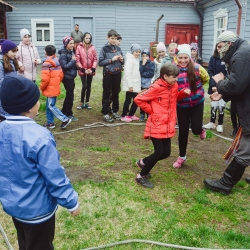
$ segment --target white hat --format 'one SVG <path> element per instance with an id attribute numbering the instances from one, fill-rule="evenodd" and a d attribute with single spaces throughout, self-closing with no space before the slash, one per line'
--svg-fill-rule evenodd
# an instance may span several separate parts
<path id="1" fill-rule="evenodd" d="M 21 29 L 20 32 L 21 39 L 24 39 L 22 38 L 26 35 L 30 35 L 30 33 L 27 29 L 23 28 L 25 29 Z"/>
<path id="2" fill-rule="evenodd" d="M 239 37 L 238 35 L 231 31 L 223 31 L 225 32 L 221 33 L 217 39 L 217 44 L 221 42 L 235 42 Z"/>
<path id="3" fill-rule="evenodd" d="M 178 51 L 177 50 L 177 55 L 182 54 L 187 54 L 191 59 L 191 49 L 189 44 L 182 44 L 177 47 Z"/>

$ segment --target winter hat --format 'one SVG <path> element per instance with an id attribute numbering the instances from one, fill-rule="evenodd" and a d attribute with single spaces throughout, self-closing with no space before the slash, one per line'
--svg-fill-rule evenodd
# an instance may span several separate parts
<path id="1" fill-rule="evenodd" d="M 26 35 L 30 35 L 30 33 L 27 29 L 23 28 L 25 29 L 21 29 L 20 32 L 21 39 L 24 39 L 22 38 Z"/>
<path id="2" fill-rule="evenodd" d="M 163 42 L 159 42 L 157 45 L 157 52 L 163 51 L 166 52 L 166 47 L 164 43 Z"/>
<path id="3" fill-rule="evenodd" d="M 217 39 L 217 43 L 216 41 L 217 44 L 221 42 L 235 42 L 238 38 L 239 40 L 239 36 L 233 32 L 231 31 L 223 31 L 225 32 L 221 33 Z"/>
<path id="4" fill-rule="evenodd" d="M 139 44 L 132 44 L 131 49 L 131 53 L 132 53 L 137 50 L 140 50 L 141 52 L 141 48 Z"/>
<path id="5" fill-rule="evenodd" d="M 150 53 L 149 49 L 143 49 L 141 53 L 141 55 L 146 54 L 150 57 Z"/>
<path id="6" fill-rule="evenodd" d="M 63 38 L 63 42 L 65 49 L 66 47 L 71 40 L 73 40 L 73 38 L 69 36 L 67 36 Z"/>
<path id="7" fill-rule="evenodd" d="M 191 43 L 190 46 L 191 50 L 196 50 L 197 52 L 199 48 L 198 47 L 198 43 Z"/>
<path id="8" fill-rule="evenodd" d="M 177 47 L 177 51 L 176 55 L 183 54 L 187 54 L 191 59 L 191 49 L 189 44 L 182 44 Z"/>
<path id="9" fill-rule="evenodd" d="M 36 104 L 39 99 L 40 95 L 40 92 L 36 84 L 32 81 L 22 76 L 18 75 L 16 76 L 6 76 L 3 81 L 1 86 L 0 93 L 0 97 L 3 109 L 8 113 L 11 114 L 19 114 L 23 112 L 25 112 L 29 110 Z"/>
<path id="10" fill-rule="evenodd" d="M 17 45 L 13 42 L 10 40 L 4 40 L 2 44 L 1 45 L 2 54 L 4 55 L 5 54 L 9 51 L 17 47 Z"/>

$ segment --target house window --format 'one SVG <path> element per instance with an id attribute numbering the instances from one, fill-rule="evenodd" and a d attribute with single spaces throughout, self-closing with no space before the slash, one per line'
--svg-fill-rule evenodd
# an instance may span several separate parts
<path id="1" fill-rule="evenodd" d="M 31 19 L 32 35 L 32 42 L 37 46 L 45 46 L 51 44 L 53 45 L 54 43 L 54 20 L 52 19 Z"/>
<path id="2" fill-rule="evenodd" d="M 227 30 L 228 20 L 228 10 L 226 9 L 221 9 L 220 7 L 220 9 L 214 12 L 214 43 L 213 50 L 214 50 L 216 43 L 216 41 L 219 35 L 223 32 Z"/>

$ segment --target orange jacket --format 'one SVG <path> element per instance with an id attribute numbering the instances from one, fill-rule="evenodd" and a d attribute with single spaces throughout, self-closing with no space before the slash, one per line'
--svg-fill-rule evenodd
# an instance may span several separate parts
<path id="1" fill-rule="evenodd" d="M 53 56 L 47 57 L 42 66 L 41 81 L 40 88 L 42 92 L 43 95 L 47 97 L 55 97 L 59 95 L 60 95 L 60 83 L 63 78 L 63 72 L 61 67 L 56 56 L 54 54 Z"/>
<path id="2" fill-rule="evenodd" d="M 151 138 L 149 137 L 158 138 L 170 138 L 175 135 L 176 113 L 177 99 L 180 100 L 187 97 L 187 93 L 184 93 L 185 88 L 180 92 L 178 92 L 178 83 L 171 85 L 162 79 L 159 79 L 152 84 L 147 91 L 142 92 L 137 95 L 134 101 L 139 107 L 149 114 L 146 125 L 144 134 L 144 138 Z"/>

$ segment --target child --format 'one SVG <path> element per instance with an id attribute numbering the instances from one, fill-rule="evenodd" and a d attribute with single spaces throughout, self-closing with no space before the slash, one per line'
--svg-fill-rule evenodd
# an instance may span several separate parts
<path id="1" fill-rule="evenodd" d="M 198 44 L 196 43 L 192 43 L 190 44 L 191 52 L 191 57 L 194 63 L 200 64 L 202 66 L 203 64 L 203 62 L 202 57 L 201 59 L 198 55 L 198 49 L 199 51 Z"/>
<path id="2" fill-rule="evenodd" d="M 80 104 L 76 108 L 80 110 L 85 108 L 89 109 L 93 108 L 89 105 L 89 101 L 91 92 L 91 86 L 93 77 L 95 74 L 97 63 L 97 58 L 96 51 L 95 47 L 91 44 L 92 40 L 92 37 L 90 33 L 86 32 L 83 36 L 83 42 L 78 45 L 76 52 L 76 63 L 79 69 L 78 73 L 81 78 L 82 83 L 81 100 Z M 86 95 L 86 99 L 84 104 L 85 95 Z"/>
<path id="3" fill-rule="evenodd" d="M 109 31 L 107 36 L 108 42 L 100 51 L 99 62 L 98 61 L 99 66 L 103 67 L 103 85 L 102 106 L 103 120 L 107 122 L 113 122 L 113 118 L 108 114 L 112 114 L 116 120 L 120 120 L 120 115 L 118 114 L 119 108 L 119 97 L 121 81 L 121 76 L 122 66 L 124 63 L 123 59 L 123 55 L 120 47 L 116 45 L 118 35 L 116 31 L 112 29 Z M 112 111 L 110 106 L 112 101 Z"/>
<path id="4" fill-rule="evenodd" d="M 150 59 L 150 53 L 149 49 L 144 49 L 143 51 L 142 49 L 141 56 L 140 66 L 141 82 L 141 90 L 143 90 L 148 89 L 151 83 L 152 77 L 154 76 L 155 64 Z M 140 121 L 144 121 L 145 117 L 145 111 L 141 109 L 140 110 Z"/>
<path id="5" fill-rule="evenodd" d="M 175 43 L 170 43 L 168 47 L 168 53 L 169 57 L 166 57 L 162 59 L 161 65 L 163 65 L 167 63 L 168 63 L 172 62 L 171 63 L 175 61 L 175 52 L 178 45 Z"/>
<path id="6" fill-rule="evenodd" d="M 33 43 L 31 41 L 31 36 L 28 30 L 26 29 L 21 29 L 20 31 L 20 35 L 22 40 L 18 46 L 18 50 L 17 55 L 16 57 L 19 62 L 20 68 L 19 72 L 25 77 L 35 82 L 37 77 L 37 65 L 42 63 L 37 49 Z"/>
<path id="7" fill-rule="evenodd" d="M 73 115 L 72 106 L 73 108 L 74 94 L 75 83 L 74 79 L 77 75 L 76 58 L 73 51 L 74 47 L 74 42 L 72 37 L 66 36 L 68 37 L 64 37 L 63 41 L 63 45 L 64 47 L 58 51 L 59 55 L 60 55 L 59 60 L 59 62 L 63 70 L 64 76 L 63 80 L 62 81 L 64 85 L 66 92 L 66 96 L 63 104 L 62 113 L 66 115 L 67 117 L 73 121 L 77 121 L 78 119 Z"/>
<path id="8" fill-rule="evenodd" d="M 139 68 L 139 61 L 138 57 L 139 57 L 141 52 L 141 48 L 139 44 L 133 44 L 131 47 L 131 53 L 127 53 L 124 68 L 124 76 L 122 84 L 122 91 L 126 91 L 126 95 L 123 107 L 123 111 L 121 117 L 121 121 L 128 122 L 130 122 L 134 120 L 139 120 L 139 118 L 135 116 L 135 113 L 137 109 L 137 105 L 133 101 L 137 94 L 137 93 L 141 91 L 141 80 Z M 133 102 L 131 106 L 129 110 L 129 107 L 132 99 Z"/>
<path id="9" fill-rule="evenodd" d="M 187 88 L 182 90 L 178 93 L 177 77 L 179 74 L 179 70 L 176 65 L 168 63 L 168 64 L 163 65 L 160 71 L 160 76 L 148 90 L 138 94 L 134 101 L 135 101 L 137 105 L 148 113 L 149 117 L 147 121 L 144 136 L 145 139 L 151 139 L 154 147 L 154 153 L 136 162 L 137 166 L 141 168 L 141 172 L 136 177 L 136 182 L 145 187 L 152 188 L 153 184 L 147 179 L 151 177 L 150 172 L 157 162 L 170 156 L 171 150 L 171 139 L 175 134 L 176 112 L 176 106 L 177 98 L 180 100 L 186 97 L 190 94 L 190 90 Z"/>
<path id="10" fill-rule="evenodd" d="M 38 87 L 30 80 L 21 76 L 6 76 L 1 87 L 0 94 L 3 108 L 8 114 L 5 121 L 0 124 L 0 184 L 0 201 L 5 212 L 11 216 L 17 231 L 19 249 L 32 250 L 54 250 L 53 243 L 55 228 L 55 213 L 58 207 L 58 204 L 66 208 L 74 216 L 79 214 L 80 210 L 78 202 L 78 194 L 74 191 L 64 170 L 59 161 L 59 156 L 54 138 L 50 131 L 37 124 L 34 120 L 40 105 L 39 101 L 40 93 Z"/>
<path id="11" fill-rule="evenodd" d="M 204 68 L 198 64 L 194 63 L 191 57 L 191 50 L 189 44 L 183 44 L 178 46 L 177 55 L 177 65 L 180 70 L 180 73 L 177 80 L 178 86 L 178 91 L 181 91 L 182 89 L 189 88 L 191 91 L 190 97 L 186 98 L 182 100 L 178 100 L 177 105 L 177 115 L 179 127 L 179 157 L 173 165 L 174 168 L 180 168 L 186 160 L 186 149 L 187 147 L 190 124 L 191 122 L 191 128 L 192 132 L 196 135 L 200 135 L 201 140 L 206 138 L 206 131 L 202 128 L 204 101 L 204 90 L 202 85 L 209 81 L 209 76 Z"/>
<path id="12" fill-rule="evenodd" d="M 217 91 L 216 84 L 216 83 L 212 77 L 213 76 L 221 72 L 225 75 L 227 75 L 227 73 L 225 67 L 225 63 L 221 61 L 217 48 L 217 44 L 216 46 L 213 55 L 210 59 L 208 69 L 208 73 L 210 77 L 209 83 L 208 94 L 210 95 Z M 209 129 L 215 129 L 216 127 L 217 132 L 223 132 L 223 122 L 224 114 L 225 102 L 222 98 L 220 101 L 211 101 L 211 113 L 210 122 L 202 127 Z M 216 113 L 218 108 L 218 112 L 219 111 L 218 125 L 217 128 L 215 124 L 216 118 Z"/>
<path id="13" fill-rule="evenodd" d="M 54 120 L 54 116 L 62 121 L 61 128 L 65 129 L 71 121 L 68 117 L 61 112 L 56 106 L 56 99 L 60 94 L 60 83 L 63 78 L 63 73 L 60 65 L 55 55 L 57 49 L 52 45 L 47 45 L 45 48 L 45 55 L 47 56 L 42 66 L 41 79 L 41 83 L 40 88 L 43 95 L 47 97 L 46 106 L 46 113 L 47 123 L 43 125 L 48 128 L 55 128 Z"/>
<path id="14" fill-rule="evenodd" d="M 2 54 L 2 59 L 0 59 L 0 88 L 1 90 L 1 85 L 3 81 L 6 76 L 16 76 L 19 68 L 17 58 L 16 60 L 16 56 L 18 49 L 16 44 L 10 40 L 6 40 L 4 41 L 3 41 L 1 46 Z M 6 119 L 5 118 L 6 113 L 3 109 L 1 103 L 1 97 L 0 100 L 0 122 Z"/>
<path id="15" fill-rule="evenodd" d="M 166 47 L 164 43 L 163 42 L 159 42 L 157 45 L 157 55 L 155 59 L 154 58 L 155 68 L 154 77 L 152 78 L 152 82 L 156 80 L 159 76 L 160 75 L 160 71 L 162 64 L 163 59 L 166 62 L 171 62 L 171 61 L 168 55 L 166 55 Z"/>
<path id="16" fill-rule="evenodd" d="M 122 38 L 119 33 L 117 37 L 117 41 L 116 45 L 120 47 L 121 46 Z"/>

